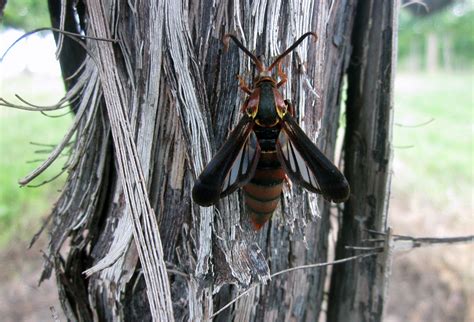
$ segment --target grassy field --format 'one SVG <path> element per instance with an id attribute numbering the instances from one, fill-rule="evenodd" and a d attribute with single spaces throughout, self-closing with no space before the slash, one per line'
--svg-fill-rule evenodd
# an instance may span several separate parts
<path id="1" fill-rule="evenodd" d="M 18 181 L 29 173 L 45 159 L 52 145 L 57 144 L 60 140 L 71 122 L 70 115 L 57 118 L 47 117 L 39 113 L 0 107 L 0 149 L 1 153 L 0 162 L 0 201 L 0 248 L 13 238 L 29 239 L 36 230 L 40 224 L 41 220 L 48 212 L 58 195 L 65 178 L 64 175 L 47 185 L 36 188 L 19 186 Z M 13 79 L 1 79 L 0 96 L 10 101 L 20 104 L 13 94 L 17 94 L 31 103 L 42 105 L 54 104 L 64 92 L 62 82 L 57 78 L 40 78 L 26 74 Z M 32 183 L 33 185 L 38 184 L 54 176 L 60 171 L 64 158 L 60 158 L 54 165 Z M 49 146 L 35 145 L 37 144 L 44 144 Z"/>
<path id="2" fill-rule="evenodd" d="M 474 234 L 473 197 L 473 144 L 474 78 L 468 73 L 423 75 L 398 72 L 397 76 L 394 118 L 394 159 L 389 221 L 395 233 L 420 237 L 448 237 Z M 474 309 L 471 304 L 474 299 L 474 272 L 472 268 L 474 253 L 472 245 L 432 247 L 396 255 L 393 264 L 389 299 L 386 320 L 391 322 L 408 321 L 416 322 L 427 321 L 473 321 Z"/>
<path id="3" fill-rule="evenodd" d="M 467 202 L 472 199 L 473 167 L 473 111 L 474 106 L 473 95 L 474 88 L 473 77 L 469 74 L 444 74 L 428 75 L 406 74 L 400 73 L 397 78 L 396 87 L 394 140 L 396 163 L 395 182 L 395 188 L 401 190 L 408 195 L 416 195 L 417 197 L 431 200 L 439 206 L 454 199 L 461 199 Z"/>
<path id="4" fill-rule="evenodd" d="M 394 149 L 395 155 L 393 167 L 392 195 L 391 206 L 393 213 L 390 218 L 394 225 L 409 234 L 437 236 L 473 234 L 474 221 L 473 212 L 473 171 L 474 145 L 473 138 L 474 78 L 469 73 L 424 75 L 403 73 L 399 73 L 396 81 L 394 141 Z"/>

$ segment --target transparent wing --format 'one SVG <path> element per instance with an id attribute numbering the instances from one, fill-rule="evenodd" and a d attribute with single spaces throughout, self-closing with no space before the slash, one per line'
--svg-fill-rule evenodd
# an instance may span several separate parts
<path id="1" fill-rule="evenodd" d="M 260 148 L 255 134 L 252 129 L 253 127 L 253 119 L 245 114 L 230 134 L 226 141 L 202 172 L 196 181 L 193 190 L 193 198 L 195 202 L 202 206 L 209 206 L 215 203 L 221 198 L 231 193 L 249 181 L 254 174 L 260 154 Z"/>
<path id="2" fill-rule="evenodd" d="M 222 187 L 221 198 L 231 193 L 251 180 L 255 172 L 256 166 L 257 165 L 260 153 L 260 149 L 257 138 L 254 132 L 252 130 L 247 140 L 240 150 L 231 167 L 228 171 Z"/>
<path id="3" fill-rule="evenodd" d="M 277 155 L 285 171 L 291 180 L 310 191 L 322 194 L 326 199 L 337 202 L 341 202 L 347 200 L 350 194 L 349 184 L 344 176 L 337 168 L 316 146 L 306 135 L 293 118 L 288 113 L 283 117 L 282 129 L 277 140 Z"/>

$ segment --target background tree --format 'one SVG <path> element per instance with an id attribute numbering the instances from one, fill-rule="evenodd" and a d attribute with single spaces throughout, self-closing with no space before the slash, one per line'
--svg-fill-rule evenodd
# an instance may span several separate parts
<path id="1" fill-rule="evenodd" d="M 412 3 L 405 1 L 408 6 L 402 11 L 400 17 L 399 50 L 401 64 L 414 71 L 425 70 L 432 72 L 438 70 L 449 70 L 454 69 L 463 70 L 468 66 L 472 66 L 473 59 L 472 52 L 474 48 L 474 35 L 472 31 L 472 21 L 474 17 L 474 4 L 470 1 L 460 1 L 441 0 L 437 1 L 424 1 L 420 3 Z"/>
<path id="2" fill-rule="evenodd" d="M 349 64 L 348 114 L 345 159 L 350 162 L 348 177 L 355 190 L 342 221 L 343 232 L 355 231 L 355 238 L 347 238 L 341 233 L 338 248 L 360 242 L 365 235 L 360 229 L 385 230 L 390 164 L 391 90 L 393 81 L 396 3 L 374 1 L 339 3 L 304 1 L 293 3 L 274 1 L 266 3 L 232 2 L 210 4 L 206 0 L 183 4 L 169 1 L 126 3 L 122 1 L 66 1 L 66 7 L 50 0 L 53 26 L 102 39 L 85 39 L 87 46 L 73 49 L 73 40 L 60 35 L 58 41 L 63 47 L 61 61 L 69 92 L 64 102 L 71 100 L 77 117 L 64 142 L 75 136 L 72 153 L 66 165 L 70 173 L 68 182 L 52 214 L 51 236 L 44 277 L 55 271 L 64 310 L 70 319 L 136 320 L 149 318 L 202 320 L 208 318 L 241 290 L 258 281 L 267 281 L 233 307 L 217 316 L 218 320 L 317 320 L 322 311 L 326 270 L 301 270 L 286 277 L 268 280 L 269 273 L 304 264 L 327 261 L 330 205 L 294 186 L 282 199 L 281 208 L 258 234 L 248 227 L 246 214 L 238 193 L 221 201 L 217 208 L 200 208 L 191 202 L 190 193 L 194 178 L 220 145 L 239 116 L 238 108 L 243 98 L 237 87 L 236 73 L 249 77 L 250 61 L 234 48 L 224 54 L 220 40 L 225 32 L 233 32 L 249 47 L 265 57 L 274 57 L 306 31 L 313 30 L 320 36 L 317 43 L 306 42 L 285 60 L 285 70 L 290 80 L 283 93 L 295 103 L 299 120 L 306 132 L 317 141 L 327 155 L 334 155 L 344 75 Z M 336 270 L 330 296 L 330 312 L 355 296 L 356 292 L 340 294 L 337 288 L 348 289 Z M 374 293 L 363 299 L 368 305 L 364 317 L 381 318 L 384 297 Z M 359 278 L 368 280 L 380 259 L 370 258 L 367 270 L 363 266 Z M 364 225 L 353 225 L 350 215 L 357 205 L 365 218 Z M 373 289 L 382 290 L 387 276 L 377 271 Z M 345 306 L 342 314 L 360 314 L 359 306 Z M 356 137 L 359 150 L 348 146 Z M 165 276 L 164 261 L 168 264 L 169 279 Z M 38 171 L 21 181 L 26 184 Z M 366 117 L 355 117 L 361 110 Z M 330 319 L 342 319 L 330 313 Z"/>
<path id="3" fill-rule="evenodd" d="M 49 18 L 47 10 L 43 10 L 45 6 L 44 2 L 36 0 L 8 1 L 0 0 L 0 18 L 2 18 L 2 23 L 6 26 L 28 30 L 34 29 L 38 26 L 45 26 L 49 25 Z M 3 16 L 3 9 L 8 2 L 9 9 Z"/>

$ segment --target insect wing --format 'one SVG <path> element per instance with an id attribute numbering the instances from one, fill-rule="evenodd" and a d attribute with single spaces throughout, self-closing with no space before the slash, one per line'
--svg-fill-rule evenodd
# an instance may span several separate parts
<path id="1" fill-rule="evenodd" d="M 224 180 L 224 183 L 220 197 L 221 198 L 233 192 L 250 181 L 254 175 L 260 154 L 260 149 L 256 135 L 252 130 L 246 142 L 239 152 L 238 156 L 234 161 Z"/>
<path id="2" fill-rule="evenodd" d="M 282 129 L 277 140 L 277 154 L 283 168 L 291 180 L 302 186 L 310 191 L 322 194 L 326 199 L 337 202 L 341 202 L 348 199 L 350 192 L 349 184 L 344 176 L 331 161 L 327 159 L 324 155 L 306 135 L 293 118 L 287 113 L 283 118 Z"/>
<path id="3" fill-rule="evenodd" d="M 221 198 L 231 193 L 248 182 L 254 174 L 260 154 L 260 149 L 257 138 L 252 129 L 254 124 L 252 118 L 245 114 L 230 134 L 227 140 L 214 157 L 205 168 L 195 183 L 193 190 L 193 198 L 195 202 L 202 206 L 209 206 L 215 203 Z"/>

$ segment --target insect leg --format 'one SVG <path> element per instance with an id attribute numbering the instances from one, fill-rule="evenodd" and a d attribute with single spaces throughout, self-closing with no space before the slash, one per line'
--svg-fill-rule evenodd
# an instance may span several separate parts
<path id="1" fill-rule="evenodd" d="M 253 92 L 246 83 L 244 79 L 239 75 L 237 75 L 237 79 L 239 80 L 239 85 L 240 89 L 244 91 L 245 93 L 249 94 L 249 95 L 253 93 Z"/>
<path id="2" fill-rule="evenodd" d="M 284 181 L 285 181 L 289 190 L 291 190 L 292 186 L 292 183 L 290 179 L 286 173 L 285 174 Z"/>
<path id="3" fill-rule="evenodd" d="M 286 103 L 287 111 L 291 114 L 289 115 L 294 116 L 294 111 L 293 106 L 290 101 L 291 100 L 286 99 L 285 101 L 284 99 L 285 105 Z"/>

